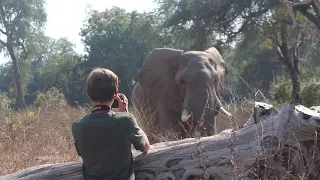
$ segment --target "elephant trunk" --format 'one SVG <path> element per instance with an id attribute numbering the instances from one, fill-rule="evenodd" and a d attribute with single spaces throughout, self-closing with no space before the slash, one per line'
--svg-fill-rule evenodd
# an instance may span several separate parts
<path id="1" fill-rule="evenodd" d="M 187 122 L 193 115 L 193 118 L 197 120 L 201 118 L 202 114 L 205 110 L 206 106 L 207 106 L 214 109 L 220 113 L 228 117 L 233 117 L 231 116 L 233 115 L 223 108 L 221 101 L 218 97 L 215 91 L 211 92 L 206 91 L 205 95 L 198 96 L 192 94 L 204 94 L 204 93 L 194 93 L 190 91 L 186 93 L 186 97 L 184 101 L 184 107 L 182 111 L 181 120 L 183 122 Z M 211 93 L 213 98 L 209 98 Z M 214 104 L 216 104 L 216 108 L 214 108 Z"/>
<path id="2" fill-rule="evenodd" d="M 181 121 L 184 122 L 188 121 L 191 117 L 196 121 L 200 119 L 204 113 L 205 107 L 212 103 L 207 101 L 212 101 L 209 99 L 209 95 L 207 92 L 200 88 L 196 88 L 194 89 L 190 89 L 186 92 L 185 97 L 183 104 L 183 107 L 181 117 Z"/>

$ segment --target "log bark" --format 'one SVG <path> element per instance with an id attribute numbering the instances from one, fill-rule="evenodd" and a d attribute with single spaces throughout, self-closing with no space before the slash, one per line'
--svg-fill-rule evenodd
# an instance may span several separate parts
<path id="1" fill-rule="evenodd" d="M 243 128 L 239 129 L 227 129 L 216 135 L 198 139 L 194 138 L 190 138 L 178 141 L 163 142 L 152 145 L 150 152 L 146 156 L 134 150 L 136 179 L 155 179 L 153 180 L 176 179 L 186 180 L 193 179 L 284 179 L 315 179 L 320 176 L 320 143 L 318 134 L 320 131 L 320 113 L 315 110 L 299 105 L 284 104 L 282 108 L 278 110 L 274 107 L 267 104 L 260 103 L 256 103 L 255 108 L 257 113 L 251 117 Z M 23 170 L 17 172 L 9 175 L 0 177 L 0 180 L 8 179 L 13 180 L 23 179 L 26 180 L 47 179 L 74 180 L 81 179 L 81 162 L 72 162 L 64 164 L 50 164 L 38 166 Z"/>

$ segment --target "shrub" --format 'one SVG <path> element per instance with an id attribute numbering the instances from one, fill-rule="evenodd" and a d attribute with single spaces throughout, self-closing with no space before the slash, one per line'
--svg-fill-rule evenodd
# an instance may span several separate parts
<path id="1" fill-rule="evenodd" d="M 8 97 L 6 93 L 2 92 L 0 92 L 0 100 L 1 98 L 0 105 L 0 111 L 6 111 L 10 109 L 11 109 L 10 106 L 15 103 L 15 99 L 11 98 Z"/>
<path id="2" fill-rule="evenodd" d="M 311 106 L 320 105 L 320 84 L 319 79 L 314 78 L 309 81 L 303 84 L 303 86 L 301 90 L 301 103 L 306 106 L 310 107 Z"/>
<path id="3" fill-rule="evenodd" d="M 64 107 L 68 104 L 67 103 L 64 96 L 57 88 L 54 87 L 47 90 L 47 91 L 43 93 L 44 92 L 38 92 L 37 95 L 35 102 L 35 106 L 40 107 L 40 106 L 43 107 L 43 106 L 47 107 L 47 108 L 51 106 L 56 107 Z"/>
<path id="4" fill-rule="evenodd" d="M 301 104 L 308 107 L 316 105 L 320 105 L 320 85 L 319 78 L 312 78 L 312 79 L 301 83 L 301 87 L 300 94 L 301 99 L 300 104 Z M 284 76 L 281 76 L 277 78 L 277 79 L 271 86 L 271 95 L 274 101 L 279 104 L 286 103 L 290 102 L 291 100 L 292 89 L 291 80 L 290 80 Z"/>
<path id="5" fill-rule="evenodd" d="M 276 103 L 281 104 L 286 103 L 291 101 L 292 88 L 291 81 L 284 76 L 279 76 L 276 80 L 276 81 L 271 84 L 270 93 L 270 94 L 272 98 Z"/>

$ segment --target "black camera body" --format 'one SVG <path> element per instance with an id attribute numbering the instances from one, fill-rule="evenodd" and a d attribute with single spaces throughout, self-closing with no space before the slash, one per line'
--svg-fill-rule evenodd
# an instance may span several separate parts
<path id="1" fill-rule="evenodd" d="M 112 108 L 119 108 L 119 103 L 117 99 L 114 99 L 113 103 L 111 107 Z"/>
<path id="2" fill-rule="evenodd" d="M 117 99 L 114 99 L 113 103 L 111 107 L 112 108 L 119 108 L 119 103 Z M 122 94 L 119 93 L 117 96 L 123 101 L 124 101 L 124 99 L 122 95 Z"/>

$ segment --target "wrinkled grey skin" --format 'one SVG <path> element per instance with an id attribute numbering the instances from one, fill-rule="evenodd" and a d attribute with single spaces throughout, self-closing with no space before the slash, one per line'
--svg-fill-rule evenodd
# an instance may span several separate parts
<path id="1" fill-rule="evenodd" d="M 206 128 L 207 135 L 214 135 L 215 116 L 219 110 L 227 115 L 231 115 L 221 107 L 221 103 L 218 98 L 224 86 L 224 80 L 227 73 L 226 63 L 216 48 L 212 47 L 204 51 L 193 51 L 183 52 L 182 50 L 167 48 L 158 48 L 149 53 L 144 62 L 139 73 L 138 81 L 133 90 L 132 95 L 132 102 L 136 109 L 141 113 L 148 108 L 155 113 L 155 118 L 143 118 L 139 121 L 152 121 L 153 126 L 160 126 L 161 132 L 170 131 L 180 132 L 182 137 L 188 137 L 181 128 L 179 121 L 188 129 L 192 132 L 203 114 L 204 124 Z M 186 114 L 182 115 L 184 108 Z M 184 117 L 191 114 L 190 118 Z M 180 120 L 185 118 L 186 122 Z"/>

